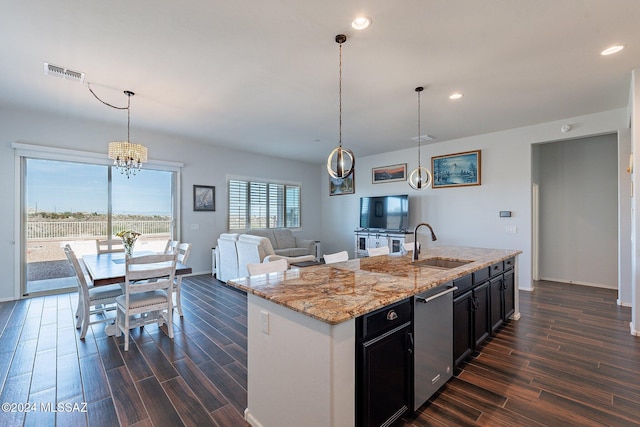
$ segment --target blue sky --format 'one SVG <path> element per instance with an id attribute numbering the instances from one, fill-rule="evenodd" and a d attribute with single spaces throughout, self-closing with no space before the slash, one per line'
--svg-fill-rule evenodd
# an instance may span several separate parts
<path id="1" fill-rule="evenodd" d="M 27 159 L 26 204 L 28 209 L 33 210 L 55 212 L 88 212 L 107 213 L 107 166 L 34 159 Z M 138 174 L 128 179 L 117 170 L 113 171 L 113 214 L 156 214 L 171 215 L 171 172 L 148 170 L 143 168 Z"/>

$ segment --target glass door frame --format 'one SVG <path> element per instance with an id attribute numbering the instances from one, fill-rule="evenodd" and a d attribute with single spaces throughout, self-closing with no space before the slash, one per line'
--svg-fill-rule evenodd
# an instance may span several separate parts
<path id="1" fill-rule="evenodd" d="M 17 190 L 15 196 L 15 218 L 20 220 L 14 222 L 15 265 L 14 270 L 14 299 L 20 299 L 37 295 L 22 295 L 26 288 L 26 270 L 27 242 L 26 238 L 27 212 L 25 205 L 25 175 L 26 171 L 25 164 L 27 158 L 36 159 L 82 163 L 97 165 L 112 166 L 112 161 L 105 154 L 20 143 L 12 143 L 15 154 L 15 181 Z M 143 166 L 142 174 L 147 169 L 173 172 L 172 185 L 173 190 L 171 196 L 172 216 L 171 233 L 174 239 L 179 239 L 180 225 L 181 175 L 182 163 L 151 160 Z M 108 213 L 108 230 L 111 230 L 111 200 L 109 200 Z M 108 172 L 112 174 L 112 167 Z M 111 179 L 109 179 L 109 186 L 111 186 Z"/>

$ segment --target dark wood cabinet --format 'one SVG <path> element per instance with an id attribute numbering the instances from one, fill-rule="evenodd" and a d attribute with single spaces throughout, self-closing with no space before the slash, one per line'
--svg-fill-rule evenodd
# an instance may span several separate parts
<path id="1" fill-rule="evenodd" d="M 454 352 L 453 363 L 456 368 L 476 351 L 490 335 L 496 332 L 508 321 L 515 311 L 514 290 L 514 269 L 515 259 L 511 258 L 502 262 L 493 264 L 489 267 L 477 271 L 470 275 L 457 279 L 453 282 L 459 289 L 454 295 L 453 307 L 454 315 Z"/>
<path id="2" fill-rule="evenodd" d="M 366 427 L 388 425 L 401 416 L 411 406 L 412 364 L 411 353 L 413 349 L 412 343 L 411 304 L 410 300 L 405 300 L 356 319 L 357 346 L 356 375 L 356 426 Z"/>
<path id="3" fill-rule="evenodd" d="M 503 282 L 504 280 L 502 275 L 495 277 L 490 281 L 490 315 L 491 333 L 495 333 L 504 323 L 505 316 L 504 315 L 504 297 Z"/>
<path id="4" fill-rule="evenodd" d="M 484 283 L 474 287 L 473 290 L 473 333 L 474 349 L 478 348 L 490 335 L 490 305 L 489 282 L 484 282 Z"/>
<path id="5" fill-rule="evenodd" d="M 509 320 L 513 315 L 515 311 L 515 293 L 514 270 L 510 269 L 504 273 L 503 288 L 504 319 L 505 322 Z"/>
<path id="6" fill-rule="evenodd" d="M 454 367 L 463 362 L 466 358 L 472 354 L 473 348 L 473 335 L 472 331 L 473 321 L 473 294 L 471 290 L 454 297 L 453 304 L 453 357 Z"/>

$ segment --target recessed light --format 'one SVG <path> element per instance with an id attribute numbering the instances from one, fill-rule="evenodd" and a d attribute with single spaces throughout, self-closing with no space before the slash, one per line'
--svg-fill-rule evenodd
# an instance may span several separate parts
<path id="1" fill-rule="evenodd" d="M 371 25 L 371 21 L 372 22 L 370 18 L 365 16 L 361 16 L 363 17 L 358 17 L 353 20 L 351 25 L 353 29 L 359 30 L 363 30 L 367 28 Z"/>
<path id="2" fill-rule="evenodd" d="M 459 99 L 463 97 L 463 94 L 459 92 L 454 92 L 456 93 L 452 93 L 449 97 L 451 100 L 455 100 Z"/>
<path id="3" fill-rule="evenodd" d="M 614 45 L 602 51 L 601 54 L 602 55 L 604 56 L 614 54 L 621 51 L 623 48 L 624 50 L 624 45 Z"/>

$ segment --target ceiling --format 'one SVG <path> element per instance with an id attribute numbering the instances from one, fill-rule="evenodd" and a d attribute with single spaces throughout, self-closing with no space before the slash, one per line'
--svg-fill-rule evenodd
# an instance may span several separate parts
<path id="1" fill-rule="evenodd" d="M 423 86 L 421 130 L 439 142 L 628 106 L 631 69 L 640 68 L 640 2 L 636 0 L 355 0 L 182 0 L 117 0 L 103 1 L 55 0 L 22 0 L 8 5 L 6 0 L 0 20 L 4 36 L 0 42 L 0 107 L 45 111 L 81 119 L 95 119 L 109 122 L 126 137 L 126 113 L 103 106 L 89 92 L 86 85 L 43 74 L 44 62 L 83 72 L 95 93 L 110 104 L 126 106 L 125 89 L 137 93 L 131 100 L 131 140 L 136 142 L 136 129 L 147 129 L 196 138 L 215 145 L 317 163 L 323 163 L 338 140 L 338 82 L 339 48 L 334 36 L 343 32 L 349 37 L 343 46 L 343 145 L 353 150 L 357 157 L 414 147 L 417 134 L 417 86 Z M 362 32 L 351 29 L 350 22 L 358 13 L 372 17 L 373 25 Z M 605 57 L 598 53 L 612 44 L 625 44 L 623 52 Z M 457 90 L 465 96 L 454 102 L 447 96 Z"/>

